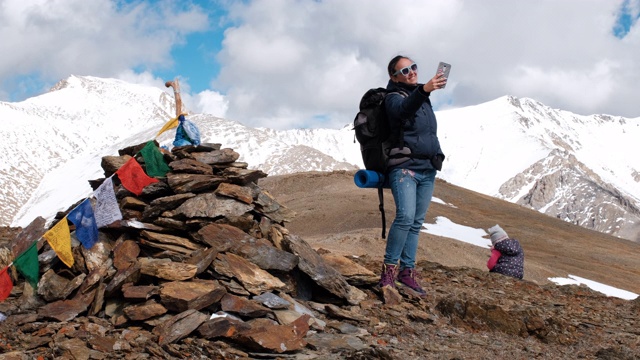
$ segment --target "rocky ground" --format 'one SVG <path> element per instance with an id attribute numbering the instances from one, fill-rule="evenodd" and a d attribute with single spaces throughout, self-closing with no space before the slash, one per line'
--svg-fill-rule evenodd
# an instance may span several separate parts
<path id="1" fill-rule="evenodd" d="M 382 295 L 373 284 L 378 274 L 384 241 L 380 237 L 377 198 L 373 190 L 354 189 L 349 182 L 352 174 L 339 172 L 327 174 L 319 173 L 261 179 L 259 185 L 299 215 L 286 226 L 288 231 L 304 239 L 326 259 L 337 256 L 346 259 L 346 267 L 335 266 L 365 297 L 354 304 L 324 294 L 300 295 L 295 299 L 288 299 L 317 320 L 309 328 L 299 325 L 296 331 L 304 332 L 304 346 L 294 351 L 259 351 L 230 336 L 204 337 L 195 331 L 178 341 L 163 344 L 151 321 L 127 322 L 123 326 L 101 313 L 90 316 L 82 314 L 69 321 L 46 320 L 29 310 L 25 300 L 34 296 L 19 282 L 9 298 L 0 304 L 0 312 L 9 316 L 0 323 L 0 359 L 206 359 L 486 359 L 501 358 L 524 359 L 640 359 L 640 299 L 629 301 L 602 295 L 583 286 L 557 286 L 546 280 L 549 276 L 579 275 L 638 292 L 638 245 L 551 221 L 535 214 L 479 195 L 467 193 L 439 182 L 435 195 L 456 207 L 433 204 L 428 217 L 458 215 L 456 222 L 483 228 L 499 223 L 513 236 L 520 237 L 527 256 L 526 279 L 518 280 L 487 272 L 484 267 L 489 251 L 458 242 L 424 234 L 418 258 L 418 269 L 429 295 L 422 300 L 401 289 L 397 303 L 383 303 Z M 393 204 L 390 194 L 387 198 L 388 220 L 392 217 Z M 220 308 L 213 305 L 199 311 L 212 314 Z M 8 228 L 1 238 L 13 236 Z M 599 246 L 606 241 L 620 246 Z M 568 238 L 583 241 L 566 244 Z M 544 240 L 552 238 L 553 243 L 545 246 Z M 240 331 L 229 326 L 227 331 Z M 351 273 L 358 268 L 358 276 Z"/>
<path id="2" fill-rule="evenodd" d="M 257 359 L 261 358 L 298 359 L 489 359 L 496 358 L 527 359 L 640 359 L 640 331 L 638 325 L 640 300 L 628 301 L 603 296 L 584 287 L 570 286 L 540 286 L 528 281 L 520 281 L 470 268 L 449 268 L 436 263 L 422 262 L 419 267 L 429 291 L 427 299 L 417 299 L 405 293 L 401 303 L 394 305 L 383 304 L 379 295 L 372 287 L 363 287 L 369 298 L 356 306 L 340 305 L 340 311 L 330 312 L 312 302 L 300 301 L 314 311 L 316 317 L 327 322 L 323 331 L 311 331 L 306 335 L 307 347 L 293 353 L 274 354 L 256 353 L 226 341 L 190 336 L 176 343 L 159 347 L 156 336 L 143 326 L 118 327 L 100 317 L 79 317 L 70 322 L 15 321 L 10 317 L 0 324 L 0 347 L 4 353 L 0 359 L 140 359 L 155 358 L 178 359 Z M 376 268 L 375 262 L 361 258 L 357 261 L 369 268 Z M 3 303 L 3 309 L 10 305 Z"/>

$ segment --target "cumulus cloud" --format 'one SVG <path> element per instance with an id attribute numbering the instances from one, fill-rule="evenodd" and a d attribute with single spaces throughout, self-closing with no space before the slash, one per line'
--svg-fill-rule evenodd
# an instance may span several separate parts
<path id="1" fill-rule="evenodd" d="M 89 75 L 103 77 L 114 77 L 131 69 L 139 69 L 168 67 L 172 65 L 171 48 L 184 40 L 184 34 L 207 27 L 208 18 L 197 7 L 179 8 L 175 2 L 160 2 L 154 5 L 143 2 L 126 3 L 113 1 L 77 0 L 35 0 L 27 1 L 9 0 L 0 2 L 0 54 L 0 85 L 15 86 L 14 91 L 20 92 L 20 83 L 15 82 L 17 78 L 31 78 L 50 85 L 70 75 Z"/>
<path id="2" fill-rule="evenodd" d="M 599 113 L 638 118 L 637 95 L 640 91 L 640 28 L 640 0 L 539 0 L 521 1 L 499 0 L 348 0 L 191 1 L 153 0 L 102 1 L 96 0 L 0 0 L 0 63 L 0 99 L 40 87 L 44 90 L 71 74 L 121 78 L 132 82 L 163 85 L 158 75 L 180 65 L 191 70 L 213 64 L 220 71 L 212 72 L 209 89 L 199 88 L 191 94 L 189 83 L 203 80 L 192 71 L 181 80 L 184 104 L 188 108 L 239 121 L 251 126 L 281 129 L 315 127 L 340 128 L 352 121 L 362 94 L 370 87 L 386 86 L 386 64 L 396 54 L 406 54 L 419 64 L 419 80 L 425 82 L 433 76 L 439 60 L 453 64 L 447 89 L 432 93 L 431 100 L 436 109 L 474 105 L 506 95 L 532 98 L 553 107 L 585 115 Z M 184 64 L 177 54 L 187 48 L 190 34 L 201 32 L 211 33 L 220 30 L 218 37 L 200 38 L 189 57 L 214 54 L 199 63 Z"/>
<path id="3" fill-rule="evenodd" d="M 192 111 L 199 113 L 210 114 L 220 118 L 227 118 L 228 102 L 225 96 L 218 92 L 209 90 L 205 90 L 191 97 L 192 102 L 194 107 Z"/>
<path id="4" fill-rule="evenodd" d="M 336 0 L 314 1 L 273 0 L 268 2 L 255 1 L 233 5 L 229 15 L 234 25 L 226 30 L 223 49 L 217 57 L 222 66 L 214 86 L 225 91 L 229 102 L 228 116 L 252 125 L 274 126 L 272 119 L 281 118 L 281 127 L 340 127 L 351 121 L 360 97 L 368 87 L 385 86 L 388 79 L 385 69 L 390 58 L 399 53 L 409 55 L 420 65 L 420 81 L 428 81 L 440 60 L 452 63 L 452 70 L 447 90 L 432 94 L 432 102 L 439 108 L 473 105 L 505 95 L 531 97 L 550 106 L 583 114 L 602 113 L 638 117 L 638 109 L 630 94 L 638 93 L 640 45 L 637 27 L 633 25 L 624 39 L 614 37 L 613 30 L 623 1 L 539 1 L 517 2 L 501 0 L 473 1 L 386 1 L 356 0 L 347 2 Z M 630 8 L 637 9 L 638 0 L 634 0 Z"/>
<path id="5" fill-rule="evenodd" d="M 132 83 L 151 86 L 156 87 L 165 87 L 165 83 L 166 81 L 154 75 L 153 73 L 146 71 L 138 73 L 130 69 L 128 69 L 120 73 L 116 74 L 116 78 Z"/>
<path id="6" fill-rule="evenodd" d="M 616 84 L 618 80 L 615 75 L 619 65 L 612 61 L 604 60 L 592 66 L 593 68 L 582 71 L 567 69 L 552 68 L 546 69 L 523 66 L 515 70 L 512 77 L 507 79 L 507 87 L 514 89 L 514 93 L 523 94 L 547 104 L 555 102 L 563 103 L 565 107 L 576 108 L 591 113 L 604 106 L 616 91 Z"/>

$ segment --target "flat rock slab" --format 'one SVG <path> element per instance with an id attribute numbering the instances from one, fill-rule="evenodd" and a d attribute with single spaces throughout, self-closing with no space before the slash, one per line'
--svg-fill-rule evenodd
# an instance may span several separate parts
<path id="1" fill-rule="evenodd" d="M 174 210 L 177 216 L 183 216 L 189 218 L 212 218 L 225 217 L 230 218 L 240 216 L 252 210 L 254 207 L 233 199 L 227 198 L 211 193 L 204 193 L 185 201 L 184 203 Z"/>
<path id="2" fill-rule="evenodd" d="M 228 317 L 216 317 L 218 318 L 211 319 L 203 323 L 197 330 L 201 336 L 208 339 L 219 338 L 226 338 L 231 339 L 236 336 L 238 332 L 247 331 L 251 329 L 250 325 L 241 320 Z"/>
<path id="3" fill-rule="evenodd" d="M 298 268 L 303 272 L 310 276 L 317 284 L 340 298 L 349 300 L 349 285 L 344 278 L 336 269 L 332 267 L 305 241 L 301 238 L 295 235 L 285 234 L 283 240 L 283 245 L 293 254 L 298 255 L 299 259 Z"/>
<path id="4" fill-rule="evenodd" d="M 194 193 L 198 193 L 215 190 L 225 179 L 221 177 L 213 175 L 187 174 L 180 173 L 178 174 L 168 174 L 167 178 L 169 185 L 174 192 L 178 194 Z"/>
<path id="5" fill-rule="evenodd" d="M 219 252 L 225 252 L 236 246 L 240 245 L 244 241 L 251 241 L 253 237 L 234 226 L 223 224 L 212 223 L 205 226 L 198 230 L 198 231 L 194 236 L 197 240 L 215 249 Z"/>
<path id="6" fill-rule="evenodd" d="M 227 253 L 226 254 L 220 253 L 217 257 L 213 264 L 215 271 L 226 276 L 235 278 L 244 286 L 246 290 L 255 295 L 258 295 L 264 292 L 276 290 L 284 288 L 285 284 L 280 280 L 266 271 L 261 269 L 256 265 L 235 254 Z"/>
<path id="7" fill-rule="evenodd" d="M 306 337 L 306 340 L 311 348 L 316 349 L 331 349 L 335 351 L 363 350 L 369 346 L 356 336 L 351 335 L 322 333 L 315 333 Z"/>
<path id="8" fill-rule="evenodd" d="M 250 318 L 264 317 L 273 312 L 268 308 L 255 301 L 242 297 L 231 294 L 226 294 L 221 301 L 221 308 L 223 311 L 237 314 L 243 317 L 252 317 Z"/>
<path id="9" fill-rule="evenodd" d="M 175 173 L 189 173 L 194 174 L 213 175 L 213 168 L 209 165 L 194 159 L 186 158 L 185 159 L 181 159 L 170 162 L 168 165 Z"/>
<path id="10" fill-rule="evenodd" d="M 92 293 L 69 300 L 62 300 L 50 303 L 43 306 L 38 309 L 38 314 L 40 317 L 58 320 L 59 322 L 71 321 L 80 314 L 86 311 L 93 300 L 94 295 L 93 291 Z"/>
<path id="11" fill-rule="evenodd" d="M 368 285 L 373 285 L 379 281 L 379 277 L 373 272 L 344 256 L 331 253 L 327 253 L 321 255 L 326 262 L 337 270 L 344 276 L 349 284 L 357 286 Z"/>
<path id="12" fill-rule="evenodd" d="M 297 256 L 289 252 L 278 249 L 272 245 L 261 244 L 257 243 L 252 243 L 237 247 L 233 252 L 239 255 L 265 270 L 276 270 L 284 272 L 289 272 L 295 268 L 299 261 Z"/>
<path id="13" fill-rule="evenodd" d="M 47 230 L 45 229 L 46 221 L 43 217 L 38 216 L 11 241 L 10 246 L 14 258 L 18 256 L 28 249 L 34 241 L 38 241 Z"/>
<path id="14" fill-rule="evenodd" d="M 178 280 L 187 280 L 193 278 L 197 272 L 197 267 L 194 265 L 178 262 L 174 262 L 167 259 L 139 258 L 138 262 L 140 265 L 140 272 L 143 274 L 153 276 L 161 279 L 173 281 Z"/>
<path id="15" fill-rule="evenodd" d="M 197 250 L 191 253 L 189 258 L 185 260 L 186 263 L 191 264 L 196 266 L 197 270 L 197 274 L 200 274 L 206 270 L 214 260 L 218 253 L 217 249 L 213 248 L 209 248 L 205 250 L 201 249 Z"/>
<path id="16" fill-rule="evenodd" d="M 236 152 L 232 149 L 228 148 L 223 149 L 210 151 L 211 152 L 196 152 L 192 153 L 193 158 L 200 162 L 210 165 L 231 163 L 235 161 L 241 156 Z"/>
<path id="17" fill-rule="evenodd" d="M 170 310 L 178 312 L 182 312 L 191 309 L 200 310 L 218 302 L 226 294 L 226 290 L 224 286 L 220 285 L 218 281 L 212 280 L 200 280 L 196 281 L 177 281 L 166 283 L 161 286 L 160 293 L 161 302 Z"/>
<path id="18" fill-rule="evenodd" d="M 251 188 L 227 183 L 221 183 L 215 191 L 215 193 L 224 196 L 236 199 L 243 202 L 247 204 L 251 204 L 253 200 L 253 192 Z"/>
<path id="19" fill-rule="evenodd" d="M 123 309 L 125 315 L 130 319 L 136 321 L 140 321 L 144 320 L 165 314 L 168 309 L 153 300 L 150 300 L 144 303 L 132 305 L 128 306 Z"/>
<path id="20" fill-rule="evenodd" d="M 260 324 L 248 330 L 239 333 L 235 340 L 250 348 L 260 351 L 266 351 L 278 353 L 297 351 L 305 347 L 307 342 L 303 339 L 309 329 L 308 323 L 309 315 L 304 315 L 289 325 L 277 325 L 266 323 Z"/>
<path id="21" fill-rule="evenodd" d="M 113 249 L 105 233 L 99 232 L 98 241 L 89 249 L 87 249 L 83 246 L 78 247 L 81 251 L 84 258 L 86 268 L 90 271 L 103 267 L 110 260 Z"/>
<path id="22" fill-rule="evenodd" d="M 233 183 L 241 185 L 246 185 L 250 183 L 254 183 L 258 181 L 258 180 L 267 176 L 268 175 L 261 170 L 252 170 L 232 167 L 228 167 L 223 170 L 222 175 Z"/>
<path id="23" fill-rule="evenodd" d="M 122 292 L 125 299 L 140 300 L 146 300 L 155 295 L 159 294 L 159 286 L 151 285 L 138 285 L 140 286 L 132 285 L 124 285 L 122 288 Z"/>
<path id="24" fill-rule="evenodd" d="M 161 346 L 175 342 L 189 335 L 203 323 L 208 320 L 209 316 L 196 310 L 190 309 L 176 315 L 154 328 L 153 333 L 158 335 L 158 344 Z"/>
<path id="25" fill-rule="evenodd" d="M 140 252 L 140 248 L 136 241 L 130 240 L 125 240 L 116 245 L 113 251 L 113 264 L 116 269 L 120 270 L 125 269 L 129 267 L 136 262 L 136 260 Z"/>

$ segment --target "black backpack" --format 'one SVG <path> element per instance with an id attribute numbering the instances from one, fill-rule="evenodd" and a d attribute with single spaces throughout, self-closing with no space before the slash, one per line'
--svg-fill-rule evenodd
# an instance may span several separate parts
<path id="1" fill-rule="evenodd" d="M 355 139 L 360 143 L 360 147 L 365 169 L 375 171 L 386 176 L 387 171 L 388 153 L 387 151 L 391 144 L 400 139 L 394 139 L 402 134 L 391 135 L 391 130 L 384 103 L 384 100 L 389 92 L 386 88 L 374 88 L 368 90 L 363 96 L 359 105 L 359 111 L 354 120 Z M 385 239 L 386 226 L 383 197 L 383 185 L 381 182 L 378 187 L 379 207 L 382 218 L 382 238 Z M 400 93 L 404 96 L 407 94 Z"/>
<path id="2" fill-rule="evenodd" d="M 390 125 L 388 120 L 384 103 L 388 90 L 384 88 L 374 88 L 368 90 L 361 99 L 359 106 L 359 111 L 354 120 L 355 139 L 360 143 L 360 147 L 365 169 L 375 171 L 384 174 L 386 173 L 388 157 L 385 151 L 385 143 L 387 143 L 391 135 Z"/>

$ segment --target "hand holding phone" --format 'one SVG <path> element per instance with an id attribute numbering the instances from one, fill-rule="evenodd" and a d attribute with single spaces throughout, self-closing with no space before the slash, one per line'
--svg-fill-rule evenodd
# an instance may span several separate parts
<path id="1" fill-rule="evenodd" d="M 451 67 L 451 65 L 447 63 L 441 62 L 440 62 L 437 69 L 436 75 L 442 74 L 445 79 L 448 79 Z M 446 82 L 442 87 L 443 89 L 446 85 Z"/>

